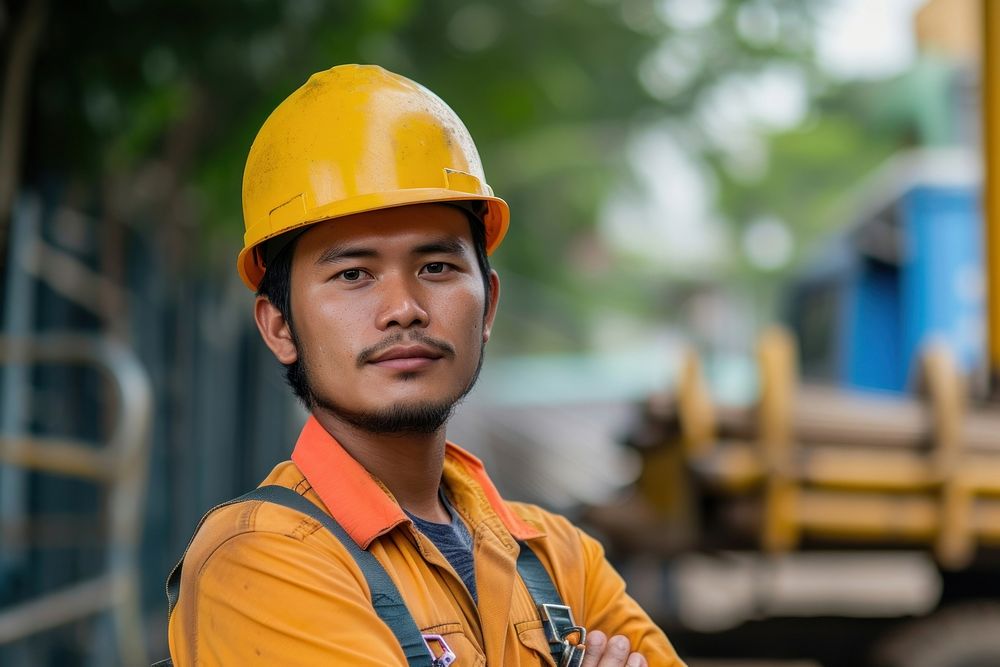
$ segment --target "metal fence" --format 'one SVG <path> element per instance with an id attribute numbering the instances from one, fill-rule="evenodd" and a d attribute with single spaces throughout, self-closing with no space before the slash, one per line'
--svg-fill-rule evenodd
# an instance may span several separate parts
<path id="1" fill-rule="evenodd" d="M 0 473 L 0 665 L 138 665 L 166 655 L 166 619 L 163 580 L 183 549 L 200 515 L 212 505 L 253 487 L 277 461 L 287 458 L 302 418 L 277 365 L 253 329 L 249 294 L 226 280 L 215 280 L 166 262 L 154 232 L 138 226 L 120 228 L 115 260 L 121 263 L 121 282 L 110 281 L 101 269 L 102 249 L 94 240 L 106 233 L 103 220 L 28 197 L 20 201 L 12 221 L 10 252 L 3 278 L 3 339 L 0 343 L 0 433 L 2 437 Z M 149 412 L 148 427 L 128 431 L 129 447 L 121 447 L 120 420 L 134 420 Z M 135 515 L 133 540 L 118 525 L 129 513 Z M 144 404 L 142 386 L 153 389 Z M 130 603 L 142 613 L 125 611 Z"/>

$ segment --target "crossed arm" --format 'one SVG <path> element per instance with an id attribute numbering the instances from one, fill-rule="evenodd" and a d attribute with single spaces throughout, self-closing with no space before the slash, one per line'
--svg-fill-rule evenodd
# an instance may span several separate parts
<path id="1" fill-rule="evenodd" d="M 588 628 L 585 658 L 581 667 L 685 667 L 667 638 L 635 601 L 626 592 L 625 582 L 606 559 L 600 543 L 579 530 L 586 562 L 586 582 L 584 587 L 583 624 Z"/>

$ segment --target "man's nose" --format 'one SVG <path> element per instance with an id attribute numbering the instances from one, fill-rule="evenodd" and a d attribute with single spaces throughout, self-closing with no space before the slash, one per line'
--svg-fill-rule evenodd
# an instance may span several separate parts
<path id="1" fill-rule="evenodd" d="M 425 327 L 429 324 L 429 316 L 421 302 L 420 288 L 405 277 L 385 277 L 382 282 L 383 296 L 376 324 L 380 330 L 387 330 L 395 326 L 400 328 Z"/>

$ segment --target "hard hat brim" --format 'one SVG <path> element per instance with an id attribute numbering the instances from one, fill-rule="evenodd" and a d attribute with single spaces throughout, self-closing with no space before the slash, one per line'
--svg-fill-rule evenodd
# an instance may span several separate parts
<path id="1" fill-rule="evenodd" d="M 258 249 L 268 240 L 289 233 L 296 232 L 309 225 L 350 215 L 410 205 L 443 202 L 468 201 L 483 201 L 486 205 L 486 212 L 483 217 L 486 235 L 486 251 L 489 255 L 501 244 L 509 226 L 509 208 L 506 202 L 500 198 L 441 188 L 418 188 L 386 192 L 372 193 L 336 201 L 313 209 L 304 214 L 300 223 L 292 226 L 270 219 L 261 221 L 245 233 L 245 238 L 257 238 L 256 242 L 242 249 L 237 261 L 238 272 L 245 285 L 253 291 L 257 290 L 266 268 Z M 271 227 L 275 230 L 270 233 L 260 226 Z"/>

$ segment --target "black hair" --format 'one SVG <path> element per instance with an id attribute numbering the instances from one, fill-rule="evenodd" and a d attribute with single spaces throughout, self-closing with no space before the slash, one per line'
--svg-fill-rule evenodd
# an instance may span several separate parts
<path id="1" fill-rule="evenodd" d="M 285 245 L 269 263 L 258 286 L 257 295 L 267 298 L 280 312 L 288 324 L 294 343 L 298 346 L 294 331 L 291 308 L 291 276 L 292 260 L 300 233 Z M 476 259 L 483 281 L 487 307 L 490 301 L 492 292 L 490 278 L 491 268 L 486 250 L 486 236 L 484 223 L 477 217 L 463 209 L 467 213 Z M 312 398 L 304 365 L 300 355 L 295 362 L 285 365 L 286 381 L 297 398 L 308 408 L 312 408 Z"/>

